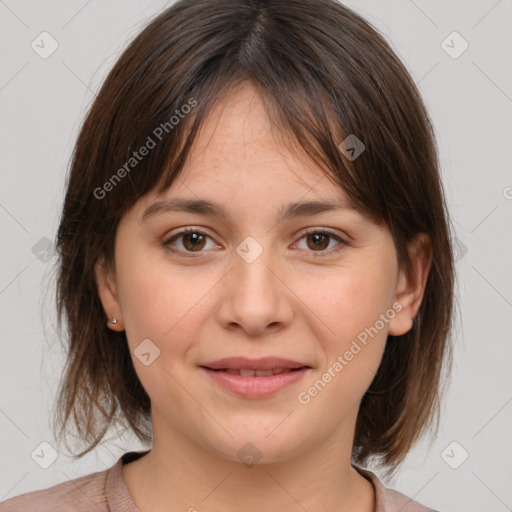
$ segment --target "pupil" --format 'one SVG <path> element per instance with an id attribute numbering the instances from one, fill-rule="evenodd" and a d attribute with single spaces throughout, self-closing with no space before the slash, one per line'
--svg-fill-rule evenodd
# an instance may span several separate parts
<path id="1" fill-rule="evenodd" d="M 325 241 L 329 238 L 325 234 L 317 233 L 310 236 L 313 237 L 313 242 L 315 245 L 314 248 L 320 248 L 322 249 L 326 247 Z M 324 242 L 321 246 L 315 244 L 321 243 Z"/>
<path id="2" fill-rule="evenodd" d="M 201 248 L 201 246 L 196 243 L 201 241 L 200 239 L 204 236 L 197 233 L 191 233 L 193 234 L 189 234 L 183 239 L 191 241 L 190 244 L 184 244 L 193 246 L 190 248 L 194 249 Z"/>

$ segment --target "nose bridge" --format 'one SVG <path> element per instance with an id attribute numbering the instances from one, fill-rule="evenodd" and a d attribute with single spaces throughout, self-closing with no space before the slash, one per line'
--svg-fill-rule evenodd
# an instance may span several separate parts
<path id="1" fill-rule="evenodd" d="M 273 253 L 270 243 L 271 237 L 264 237 L 262 236 L 257 239 L 252 236 L 247 236 L 235 249 L 236 255 L 234 259 L 234 272 L 236 281 L 235 286 L 238 298 L 245 296 L 245 286 L 248 295 L 257 294 L 257 296 L 253 296 L 253 301 L 258 301 L 262 294 L 267 301 L 272 299 L 275 287 L 273 282 L 275 278 L 269 267 L 272 267 L 273 261 Z"/>
<path id="2" fill-rule="evenodd" d="M 285 288 L 275 274 L 276 270 L 270 236 L 257 238 L 248 235 L 236 248 L 233 257 L 233 266 L 230 276 L 231 281 L 228 295 L 222 296 L 222 303 L 219 312 L 219 320 L 226 325 L 236 323 L 250 333 L 259 333 L 271 324 L 282 323 L 289 320 L 290 308 L 286 306 Z"/>

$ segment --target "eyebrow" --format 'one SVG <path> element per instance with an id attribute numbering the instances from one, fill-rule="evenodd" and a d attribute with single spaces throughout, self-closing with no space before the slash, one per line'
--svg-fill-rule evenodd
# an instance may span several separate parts
<path id="1" fill-rule="evenodd" d="M 172 198 L 170 199 L 158 201 L 148 207 L 141 216 L 140 221 L 142 224 L 158 214 L 172 212 L 186 212 L 206 216 L 214 216 L 224 221 L 229 221 L 230 215 L 228 211 L 223 205 L 205 200 L 197 199 Z M 354 207 L 338 199 L 337 201 L 319 201 L 297 202 L 291 203 L 279 209 L 277 217 L 279 222 L 286 219 L 315 215 L 323 212 L 345 210 L 356 211 Z"/>

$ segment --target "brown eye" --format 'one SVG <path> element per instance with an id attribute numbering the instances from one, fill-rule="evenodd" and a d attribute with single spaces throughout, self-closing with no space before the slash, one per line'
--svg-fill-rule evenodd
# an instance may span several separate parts
<path id="1" fill-rule="evenodd" d="M 318 230 L 314 231 L 307 231 L 300 239 L 306 239 L 306 246 L 308 251 L 310 252 L 320 253 L 314 256 L 320 256 L 329 255 L 343 248 L 347 243 L 337 235 L 327 230 Z M 326 250 L 334 239 L 338 244 L 333 250 Z"/>
<path id="2" fill-rule="evenodd" d="M 306 239 L 312 243 L 308 243 L 308 247 L 314 250 L 321 250 L 327 248 L 329 244 L 330 235 L 322 233 L 315 233 L 306 235 Z"/>
<path id="3" fill-rule="evenodd" d="M 168 248 L 171 252 L 180 254 L 186 256 L 191 256 L 195 253 L 203 253 L 208 239 L 214 241 L 208 234 L 198 229 L 192 228 L 187 228 L 175 234 L 164 243 L 164 246 Z M 300 239 L 306 239 L 306 251 L 316 253 L 315 256 L 320 256 L 329 255 L 343 248 L 343 246 L 348 245 L 344 240 L 337 235 L 327 230 L 318 230 L 314 231 L 307 231 Z M 327 250 L 333 240 L 339 243 L 333 249 Z M 182 248 L 174 246 L 181 239 Z"/>
<path id="4" fill-rule="evenodd" d="M 199 229 L 191 228 L 187 228 L 179 232 L 172 236 L 172 237 L 163 243 L 172 253 L 180 253 L 185 255 L 189 255 L 186 253 L 202 253 L 206 245 L 207 239 L 211 239 L 211 237 Z M 180 239 L 182 239 L 181 244 L 182 248 L 177 248 L 173 245 Z"/>
<path id="5" fill-rule="evenodd" d="M 194 251 L 198 250 L 200 251 L 204 246 L 205 239 L 204 235 L 195 232 L 193 233 L 183 235 L 183 243 L 184 247 L 188 250 Z"/>

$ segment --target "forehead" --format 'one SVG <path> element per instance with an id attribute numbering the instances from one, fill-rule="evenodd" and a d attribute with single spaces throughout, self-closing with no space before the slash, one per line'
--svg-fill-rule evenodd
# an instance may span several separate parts
<path id="1" fill-rule="evenodd" d="M 244 82 L 226 95 L 214 105 L 205 119 L 190 151 L 180 177 L 171 187 L 170 192 L 177 192 L 187 186 L 202 195 L 206 192 L 214 193 L 223 191 L 228 194 L 239 192 L 249 193 L 258 191 L 269 194 L 268 199 L 282 195 L 295 196 L 307 193 L 309 198 L 334 200 L 347 199 L 342 188 L 319 167 L 295 141 L 273 124 L 258 93 L 250 83 Z"/>

